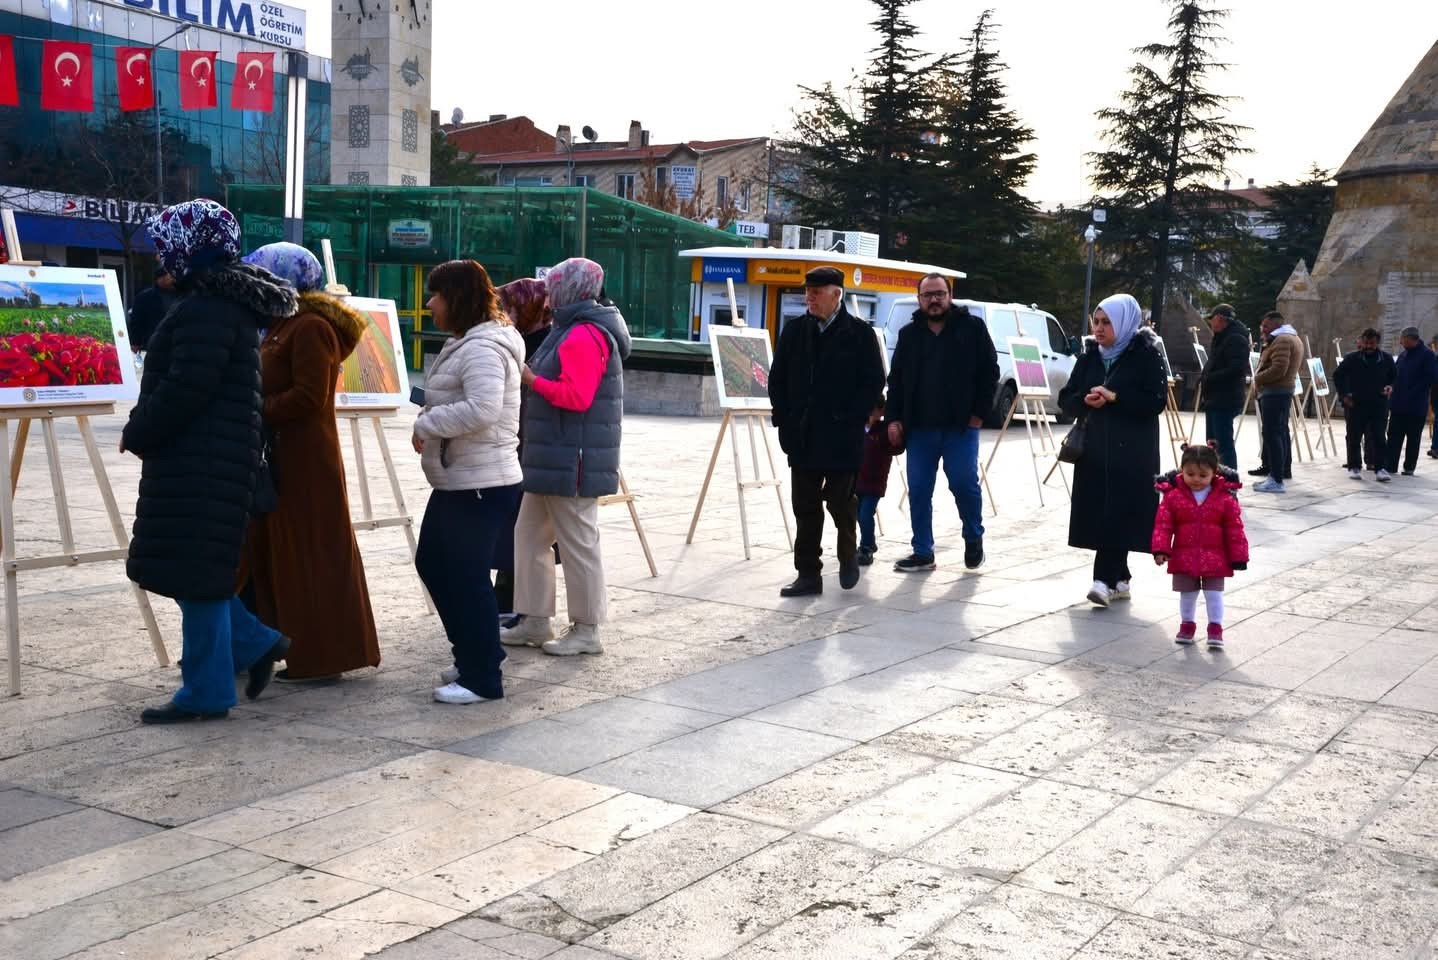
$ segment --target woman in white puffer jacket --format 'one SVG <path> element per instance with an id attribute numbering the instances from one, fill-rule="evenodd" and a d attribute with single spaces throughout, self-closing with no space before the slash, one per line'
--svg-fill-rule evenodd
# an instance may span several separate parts
<path id="1" fill-rule="evenodd" d="M 416 565 L 441 618 L 453 650 L 454 666 L 441 672 L 442 685 L 433 691 L 436 701 L 463 704 L 503 698 L 501 664 L 507 655 L 499 641 L 498 607 L 490 575 L 496 541 L 512 521 L 521 493 L 522 474 L 517 456 L 523 340 L 500 307 L 498 295 L 484 267 L 472 260 L 446 262 L 433 270 L 427 283 L 435 326 L 451 335 L 426 377 L 425 406 L 415 422 L 413 443 L 433 490 L 422 521 Z"/>

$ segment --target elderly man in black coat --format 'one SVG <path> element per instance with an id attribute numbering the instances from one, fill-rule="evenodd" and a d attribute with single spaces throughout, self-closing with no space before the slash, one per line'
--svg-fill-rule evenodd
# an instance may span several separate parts
<path id="1" fill-rule="evenodd" d="M 1242 413 L 1247 397 L 1247 377 L 1251 371 L 1249 361 L 1251 346 L 1247 330 L 1238 322 L 1234 308 L 1227 304 L 1218 304 L 1210 312 L 1207 322 L 1213 334 L 1210 356 L 1201 376 L 1207 439 L 1215 444 L 1221 463 L 1238 470 L 1233 421 Z"/>
<path id="2" fill-rule="evenodd" d="M 284 658 L 290 643 L 278 632 L 260 623 L 235 596 L 235 581 L 259 468 L 261 416 L 259 330 L 273 318 L 294 315 L 298 301 L 294 289 L 263 269 L 238 262 L 240 231 L 233 214 L 212 200 L 195 200 L 169 207 L 146 225 L 161 257 L 184 297 L 152 334 L 138 400 L 123 431 L 120 450 L 140 457 L 143 466 L 126 574 L 145 590 L 176 600 L 182 612 L 181 688 L 167 705 L 142 711 L 144 723 L 170 723 L 223 717 L 236 702 L 235 674 L 248 669 L 247 695 L 253 700 L 270 680 L 275 660 Z"/>
<path id="3" fill-rule="evenodd" d="M 779 592 L 786 597 L 822 594 L 821 539 L 825 506 L 836 526 L 841 587 L 848 590 L 858 583 L 856 476 L 862 464 L 865 424 L 882 397 L 884 373 L 879 343 L 871 327 L 846 311 L 843 305 L 843 274 L 835 267 L 817 267 L 805 276 L 807 313 L 786 324 L 779 337 L 768 385 L 775 426 L 791 467 L 792 503 L 797 525 L 793 558 L 798 577 Z"/>

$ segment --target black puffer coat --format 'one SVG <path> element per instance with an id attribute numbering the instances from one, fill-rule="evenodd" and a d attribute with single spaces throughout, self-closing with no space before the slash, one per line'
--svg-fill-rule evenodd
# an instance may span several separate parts
<path id="1" fill-rule="evenodd" d="M 123 433 L 124 447 L 143 460 L 134 531 L 127 566 L 127 576 L 146 590 L 180 600 L 210 603 L 232 597 L 259 460 L 261 418 L 258 331 L 273 318 L 293 315 L 298 307 L 294 290 L 261 268 L 240 264 L 213 267 L 186 279 L 181 291 L 186 296 L 151 336 L 138 399 Z"/>

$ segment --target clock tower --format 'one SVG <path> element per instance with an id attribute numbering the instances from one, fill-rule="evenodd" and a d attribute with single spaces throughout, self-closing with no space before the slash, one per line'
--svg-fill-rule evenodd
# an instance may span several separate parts
<path id="1" fill-rule="evenodd" d="M 427 186 L 430 182 L 430 140 L 432 25 L 432 0 L 332 0 L 332 106 L 331 183 L 340 186 L 354 184 L 398 186 Z"/>

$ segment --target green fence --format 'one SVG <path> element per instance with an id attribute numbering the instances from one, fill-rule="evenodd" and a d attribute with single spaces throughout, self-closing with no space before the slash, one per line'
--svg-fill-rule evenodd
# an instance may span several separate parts
<path id="1" fill-rule="evenodd" d="M 473 258 L 484 264 L 497 284 L 534 275 L 536 267 L 550 266 L 570 256 L 586 256 L 605 267 L 607 292 L 624 314 L 635 337 L 680 340 L 690 339 L 690 261 L 678 257 L 679 250 L 707 246 L 748 246 L 733 235 L 590 189 L 539 187 L 416 188 L 333 186 L 305 188 L 305 244 L 318 254 L 322 237 L 331 240 L 338 279 L 357 295 L 395 299 L 406 326 L 425 333 L 429 327 L 423 305 L 423 277 L 428 268 L 451 258 Z M 228 201 L 242 223 L 246 251 L 281 238 L 283 196 L 279 187 L 231 186 Z"/>

